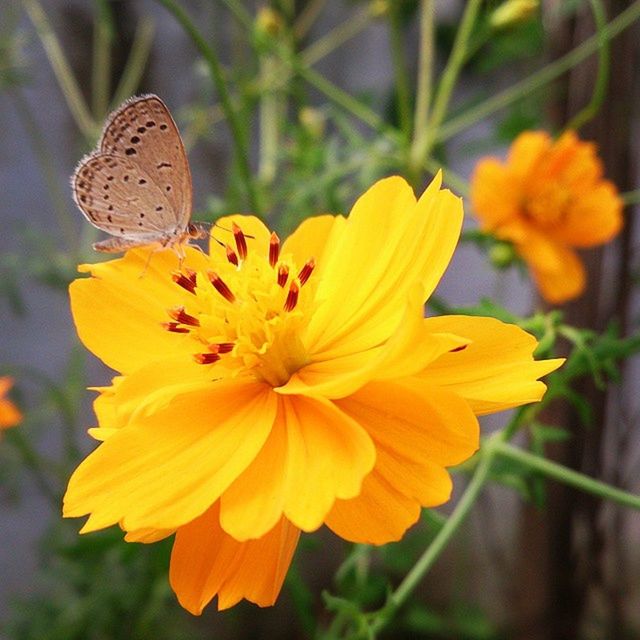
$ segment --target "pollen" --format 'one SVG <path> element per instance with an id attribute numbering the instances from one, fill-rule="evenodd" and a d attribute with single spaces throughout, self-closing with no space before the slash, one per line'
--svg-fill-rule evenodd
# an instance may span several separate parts
<path id="1" fill-rule="evenodd" d="M 304 328 L 312 313 L 316 261 L 312 258 L 297 264 L 291 255 L 284 251 L 276 233 L 255 235 L 253 229 L 243 229 L 232 223 L 227 229 L 219 228 L 209 258 L 209 267 L 195 272 L 184 268 L 170 276 L 182 289 L 183 303 L 167 311 L 172 322 L 162 323 L 165 329 L 173 333 L 188 334 L 184 343 L 189 358 L 201 365 L 217 364 L 221 375 L 251 375 L 274 386 L 285 384 L 296 371 L 309 362 L 303 339 Z"/>

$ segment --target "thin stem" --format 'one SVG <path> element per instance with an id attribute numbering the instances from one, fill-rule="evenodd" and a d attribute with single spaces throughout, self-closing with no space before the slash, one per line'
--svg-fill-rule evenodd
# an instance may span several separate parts
<path id="1" fill-rule="evenodd" d="M 156 0 L 172 13 L 183 28 L 207 63 L 229 125 L 236 152 L 238 167 L 242 176 L 251 208 L 257 214 L 261 214 L 261 208 L 257 192 L 253 180 L 249 163 L 247 137 L 232 103 L 222 68 L 216 54 L 197 29 L 185 10 L 173 0 Z"/>
<path id="2" fill-rule="evenodd" d="M 602 40 L 609 41 L 621 33 L 640 17 L 640 0 L 636 0 L 630 7 L 621 13 L 604 28 L 600 34 L 596 34 L 568 53 L 522 81 L 488 99 L 444 124 L 436 134 L 436 141 L 442 142 L 473 125 L 477 122 L 521 99 L 554 80 L 592 54 L 598 49 Z"/>
<path id="3" fill-rule="evenodd" d="M 326 4 L 328 0 L 309 0 L 294 25 L 293 30 L 294 37 L 298 40 L 302 39 L 307 33 L 319 15 Z"/>
<path id="4" fill-rule="evenodd" d="M 338 48 L 343 44 L 358 34 L 369 25 L 373 16 L 370 10 L 364 10 L 338 25 L 328 33 L 311 44 L 300 54 L 301 60 L 307 65 L 313 65 L 321 59 Z"/>
<path id="5" fill-rule="evenodd" d="M 640 204 L 640 189 L 619 194 L 624 204 L 628 206 L 633 205 Z"/>
<path id="6" fill-rule="evenodd" d="M 109 103 L 112 59 L 111 54 L 111 49 L 114 33 L 114 22 L 108 2 L 104 0 L 96 0 L 94 14 L 93 54 L 92 69 L 92 101 L 93 115 L 99 121 L 106 115 Z"/>
<path id="7" fill-rule="evenodd" d="M 135 92 L 139 84 L 149 57 L 155 30 L 155 24 L 152 18 L 144 16 L 140 21 L 136 29 L 133 40 L 130 53 L 119 83 L 115 91 L 113 99 L 113 106 L 118 105 Z"/>
<path id="8" fill-rule="evenodd" d="M 93 138 L 96 128 L 96 124 L 91 115 L 72 70 L 63 52 L 61 45 L 49 23 L 48 19 L 38 0 L 22 0 L 23 5 L 36 30 L 71 113 L 78 127 L 84 136 L 89 140 Z"/>
<path id="9" fill-rule="evenodd" d="M 498 454 L 520 463 L 549 477 L 588 493 L 604 498 L 625 506 L 640 510 L 640 496 L 616 488 L 606 483 L 594 479 L 586 475 L 549 460 L 522 450 L 506 442 L 496 441 L 493 448 Z"/>
<path id="10" fill-rule="evenodd" d="M 389 16 L 391 55 L 394 72 L 394 77 L 399 126 L 404 138 L 408 141 L 411 134 L 411 122 L 410 101 L 411 101 L 407 68 L 406 57 L 404 49 L 404 39 L 402 31 L 401 18 L 397 2 L 390 5 Z"/>
<path id="11" fill-rule="evenodd" d="M 598 39 L 598 69 L 593 91 L 591 98 L 588 104 L 575 115 L 565 127 L 565 129 L 570 129 L 577 130 L 596 116 L 602 105 L 606 96 L 609 78 L 610 64 L 610 50 L 609 41 L 601 36 L 606 25 L 606 12 L 601 0 L 589 0 L 592 10 L 596 27 L 596 35 Z"/>
<path id="12" fill-rule="evenodd" d="M 459 28 L 456 34 L 452 50 L 446 65 L 434 99 L 433 107 L 421 146 L 415 150 L 417 158 L 427 157 L 437 138 L 437 132 L 445 117 L 452 94 L 460 72 L 466 60 L 469 41 L 474 27 L 481 4 L 481 0 L 469 0 L 466 5 Z"/>
<path id="13" fill-rule="evenodd" d="M 258 176 L 262 183 L 268 185 L 275 179 L 277 170 L 278 145 L 279 133 L 279 100 L 275 89 L 269 89 L 265 84 L 265 89 L 261 95 L 259 108 L 260 130 L 260 143 Z M 272 73 L 276 62 L 272 56 L 268 55 L 262 57 L 260 61 L 261 75 L 265 77 Z"/>
<path id="14" fill-rule="evenodd" d="M 481 455 L 481 460 L 477 466 L 470 482 L 451 515 L 422 555 L 397 588 L 389 597 L 388 603 L 384 608 L 373 614 L 370 626 L 371 631 L 375 633 L 381 630 L 389 621 L 418 585 L 447 546 L 469 514 L 486 482 L 492 465 L 494 455 L 492 447 L 488 447 Z"/>
<path id="15" fill-rule="evenodd" d="M 420 6 L 420 42 L 416 100 L 414 116 L 413 139 L 410 155 L 410 173 L 412 168 L 419 166 L 421 159 L 420 155 L 425 143 L 423 139 L 428 136 L 428 120 L 432 89 L 434 56 L 435 0 L 422 0 Z"/>

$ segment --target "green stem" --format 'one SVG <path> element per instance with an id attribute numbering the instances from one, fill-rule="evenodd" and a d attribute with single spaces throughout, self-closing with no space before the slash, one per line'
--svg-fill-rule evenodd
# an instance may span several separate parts
<path id="1" fill-rule="evenodd" d="M 23 5 L 36 30 L 71 113 L 78 127 L 87 140 L 93 139 L 97 127 L 92 117 L 58 39 L 55 34 L 41 5 L 37 0 L 22 0 Z"/>
<path id="2" fill-rule="evenodd" d="M 640 204 L 640 189 L 631 191 L 620 194 L 621 199 L 626 206 Z"/>
<path id="3" fill-rule="evenodd" d="M 409 173 L 415 175 L 416 181 L 421 158 L 421 151 L 425 144 L 424 140 L 428 135 L 428 120 L 432 89 L 434 56 L 435 0 L 422 0 L 420 6 L 420 42 L 415 110 L 414 117 L 413 140 L 410 152 L 409 165 Z"/>
<path id="4" fill-rule="evenodd" d="M 420 145 L 416 150 L 416 159 L 422 159 L 428 156 L 437 139 L 437 133 L 445 117 L 454 88 L 461 70 L 466 60 L 469 41 L 474 27 L 481 4 L 481 0 L 469 0 L 466 5 L 459 28 L 456 34 L 452 50 L 446 65 L 434 99 L 433 107 L 427 128 L 425 130 L 425 135 Z"/>
<path id="5" fill-rule="evenodd" d="M 473 125 L 477 122 L 521 99 L 554 80 L 592 54 L 597 50 L 603 40 L 609 41 L 621 33 L 640 17 L 640 0 L 636 0 L 630 7 L 621 13 L 604 28 L 600 34 L 596 34 L 568 53 L 522 81 L 488 99 L 442 125 L 436 136 L 437 142 L 442 142 Z"/>
<path id="6" fill-rule="evenodd" d="M 120 80 L 116 88 L 112 102 L 114 107 L 120 104 L 135 92 L 139 84 L 149 57 L 155 29 L 153 19 L 144 15 L 136 29 L 130 53 Z"/>
<path id="7" fill-rule="evenodd" d="M 94 25 L 92 75 L 92 105 L 94 117 L 98 120 L 103 119 L 107 113 L 109 103 L 112 59 L 111 54 L 111 48 L 115 28 L 109 4 L 106 0 L 96 0 L 94 12 Z"/>
<path id="8" fill-rule="evenodd" d="M 296 21 L 293 28 L 293 33 L 296 40 L 302 39 L 307 33 L 315 21 L 326 4 L 328 0 L 309 0 Z"/>
<path id="9" fill-rule="evenodd" d="M 609 78 L 610 62 L 610 50 L 609 41 L 601 36 L 606 25 L 606 12 L 601 0 L 589 0 L 592 10 L 596 27 L 596 34 L 598 41 L 598 69 L 593 91 L 591 98 L 588 104 L 575 115 L 565 127 L 565 130 L 577 130 L 596 116 L 602 105 L 606 96 Z"/>
<path id="10" fill-rule="evenodd" d="M 496 441 L 493 449 L 499 454 L 558 481 L 583 491 L 612 501 L 625 506 L 640 510 L 640 496 L 616 488 L 559 464 L 522 450 L 506 442 Z"/>
<path id="11" fill-rule="evenodd" d="M 396 95 L 396 103 L 398 114 L 399 127 L 406 141 L 410 140 L 411 130 L 411 121 L 409 80 L 407 70 L 406 58 L 404 48 L 404 40 L 398 3 L 391 3 L 389 13 L 391 55 L 394 72 L 394 76 Z"/>
<path id="12" fill-rule="evenodd" d="M 259 108 L 260 128 L 260 143 L 258 177 L 263 184 L 268 185 L 275 179 L 277 170 L 278 145 L 279 133 L 279 102 L 276 90 L 268 88 L 265 83 L 265 89 L 261 96 Z M 262 57 L 260 61 L 261 76 L 266 77 L 272 73 L 276 62 L 272 56 L 267 55 Z"/>
<path id="13" fill-rule="evenodd" d="M 370 627 L 373 634 L 379 632 L 390 620 L 415 589 L 447 546 L 469 514 L 486 482 L 491 468 L 494 456 L 493 449 L 490 445 L 481 454 L 481 460 L 477 466 L 470 482 L 451 515 L 419 559 L 394 592 L 389 596 L 388 603 L 385 607 L 372 615 Z"/>
<path id="14" fill-rule="evenodd" d="M 197 29 L 185 10 L 173 0 L 155 0 L 170 11 L 183 28 L 207 63 L 229 125 L 236 152 L 238 167 L 244 181 L 249 203 L 254 213 L 260 215 L 262 211 L 249 164 L 247 137 L 235 110 L 233 106 L 221 65 L 216 54 Z"/>

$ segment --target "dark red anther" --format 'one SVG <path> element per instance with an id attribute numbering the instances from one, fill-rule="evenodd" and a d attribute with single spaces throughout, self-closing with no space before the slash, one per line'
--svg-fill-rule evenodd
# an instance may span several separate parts
<path id="1" fill-rule="evenodd" d="M 303 266 L 298 275 L 298 279 L 301 286 L 305 284 L 308 280 L 312 273 L 315 267 L 315 260 L 312 258 Z"/>
<path id="2" fill-rule="evenodd" d="M 228 261 L 235 266 L 238 266 L 239 264 L 238 256 L 232 248 L 228 245 L 226 245 L 226 256 Z"/>
<path id="3" fill-rule="evenodd" d="M 191 331 L 188 328 L 179 326 L 177 322 L 165 322 L 160 325 L 166 330 L 171 332 L 180 333 L 188 333 Z"/>
<path id="4" fill-rule="evenodd" d="M 220 355 L 213 353 L 199 353 L 193 355 L 193 359 L 199 364 L 212 364 L 220 360 Z"/>
<path id="5" fill-rule="evenodd" d="M 299 292 L 299 287 L 296 280 L 293 280 L 290 285 L 288 294 L 284 304 L 283 309 L 288 312 L 293 310 L 297 304 Z"/>
<path id="6" fill-rule="evenodd" d="M 183 288 L 191 293 L 195 293 L 196 284 L 195 279 L 193 280 L 187 275 L 181 272 L 172 272 L 172 280 L 177 284 Z"/>
<path id="7" fill-rule="evenodd" d="M 208 349 L 213 353 L 222 355 L 231 352 L 234 347 L 234 343 L 213 343 L 208 345 Z"/>
<path id="8" fill-rule="evenodd" d="M 459 352 L 467 348 L 468 345 L 465 344 L 458 347 L 454 348 L 450 350 L 450 353 Z"/>
<path id="9" fill-rule="evenodd" d="M 169 310 L 168 311 L 169 316 L 178 323 L 195 327 L 200 326 L 200 322 L 196 317 L 192 316 L 186 312 L 184 306 L 179 306 Z"/>
<path id="10" fill-rule="evenodd" d="M 213 271 L 209 271 L 208 276 L 212 284 L 217 291 L 226 299 L 230 302 L 235 302 L 235 297 L 225 282 Z"/>
<path id="11" fill-rule="evenodd" d="M 197 272 L 194 270 L 187 267 L 186 266 L 185 271 L 187 277 L 193 284 L 195 287 L 197 280 Z"/>
<path id="12" fill-rule="evenodd" d="M 284 287 L 288 279 L 289 273 L 289 268 L 285 265 L 280 265 L 278 269 L 277 282 L 279 286 Z"/>
<path id="13" fill-rule="evenodd" d="M 236 223 L 232 223 L 232 231 L 235 239 L 237 251 L 240 258 L 242 260 L 246 259 L 247 253 L 247 249 L 246 238 L 244 234 L 240 228 Z"/>
<path id="14" fill-rule="evenodd" d="M 272 232 L 270 239 L 269 250 L 269 261 L 271 268 L 275 267 L 279 257 L 280 249 L 280 240 L 276 233 Z"/>

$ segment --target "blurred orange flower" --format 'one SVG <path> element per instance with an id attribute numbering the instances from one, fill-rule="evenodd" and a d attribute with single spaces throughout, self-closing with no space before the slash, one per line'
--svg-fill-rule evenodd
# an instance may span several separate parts
<path id="1" fill-rule="evenodd" d="M 565 132 L 555 143 L 546 132 L 537 131 L 520 134 L 513 143 L 506 164 L 494 158 L 485 158 L 479 162 L 472 177 L 471 194 L 472 205 L 483 229 L 494 233 L 498 238 L 512 242 L 520 255 L 527 262 L 540 293 L 550 303 L 561 303 L 579 296 L 585 288 L 585 269 L 574 248 L 592 247 L 610 241 L 622 227 L 622 202 L 614 185 L 603 177 L 603 167 L 593 143 L 580 141 L 574 132 Z"/>
<path id="2" fill-rule="evenodd" d="M 6 396 L 14 383 L 13 379 L 7 376 L 0 377 L 0 429 L 5 429 L 18 425 L 22 419 L 22 414 L 17 408 Z"/>
<path id="3" fill-rule="evenodd" d="M 283 244 L 254 216 L 230 216 L 214 226 L 208 256 L 189 247 L 182 265 L 170 250 L 150 256 L 146 249 L 130 250 L 122 259 L 80 267 L 93 277 L 76 280 L 70 288 L 72 310 L 79 335 L 88 348 L 121 374 L 95 401 L 99 427 L 90 431 L 101 443 L 74 472 L 65 497 L 64 516 L 89 515 L 83 533 L 119 523 L 129 541 L 152 542 L 175 534 L 169 580 L 184 608 L 198 615 L 215 595 L 222 610 L 245 598 L 265 607 L 275 603 L 301 532 L 317 530 L 323 523 L 348 541 L 379 544 L 399 539 L 418 518 L 421 508 L 447 502 L 453 485 L 446 468 L 470 458 L 479 445 L 477 415 L 540 400 L 546 387 L 537 379 L 561 365 L 561 360 L 533 361 L 536 340 L 519 328 L 488 318 L 458 316 L 423 318 L 423 305 L 445 270 L 458 239 L 463 216 L 461 200 L 441 188 L 439 175 L 418 201 L 403 178 L 382 179 L 357 201 L 348 219 L 326 215 L 306 220 Z"/>

